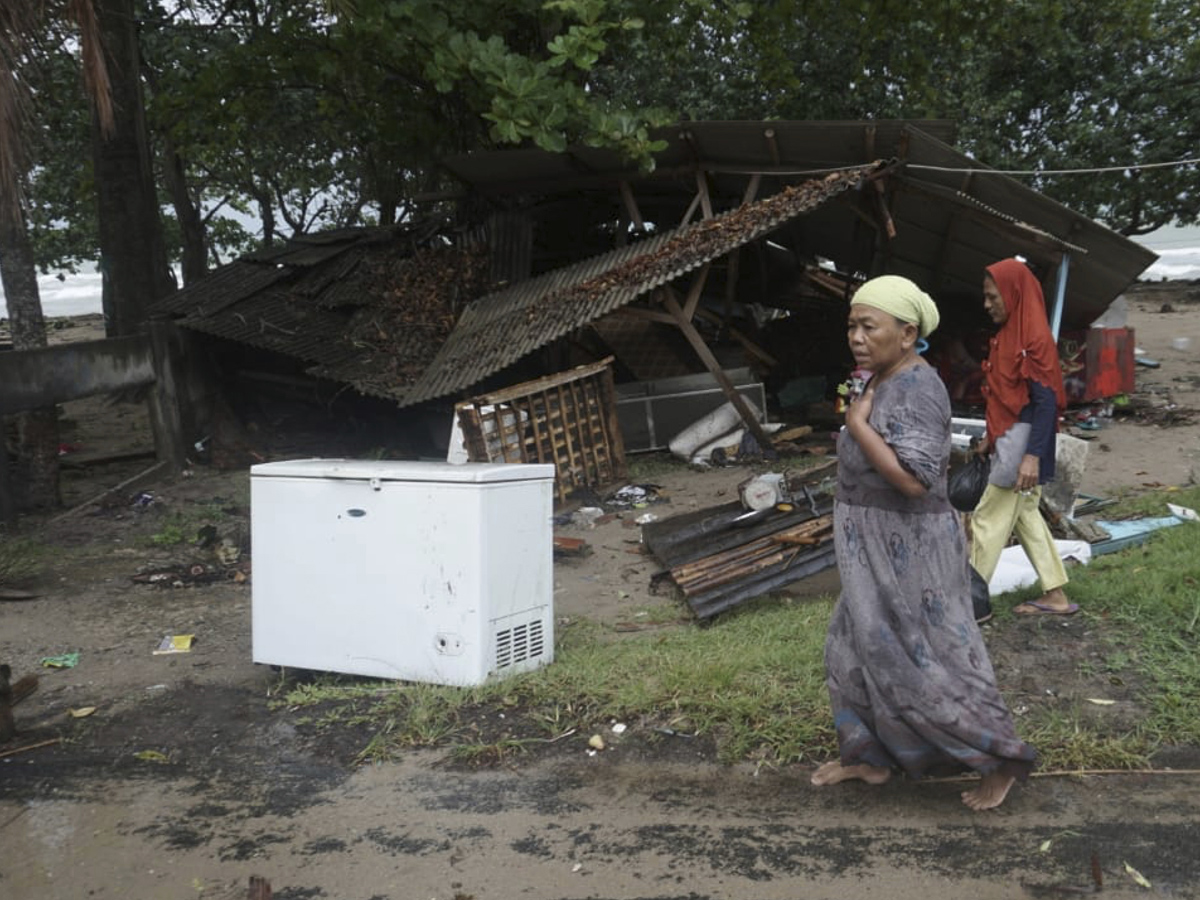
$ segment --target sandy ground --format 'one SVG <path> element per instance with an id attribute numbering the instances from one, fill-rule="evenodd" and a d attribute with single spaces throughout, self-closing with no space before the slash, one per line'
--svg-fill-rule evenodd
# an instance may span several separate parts
<path id="1" fill-rule="evenodd" d="M 214 564 L 191 547 L 153 543 L 179 517 L 193 525 L 205 504 L 222 508 L 221 527 L 236 533 L 247 514 L 247 476 L 197 468 L 187 477 L 151 486 L 148 506 L 121 497 L 29 528 L 56 551 L 32 601 L 0 602 L 0 661 L 41 676 L 41 689 L 17 708 L 21 736 L 0 753 L 0 898 L 240 898 L 252 873 L 268 877 L 278 898 L 573 898 L 1058 897 L 1091 890 L 1098 868 L 1106 896 L 1200 897 L 1200 860 L 1195 853 L 1200 777 L 1186 774 L 1034 779 L 993 815 L 972 815 L 957 802 L 958 782 L 811 789 L 805 767 L 717 766 L 709 742 L 649 735 L 633 725 L 622 737 L 608 732 L 610 750 L 591 757 L 581 740 L 492 772 L 448 769 L 438 753 L 415 752 L 390 764 L 364 768 L 352 764 L 367 735 L 350 733 L 341 742 L 314 742 L 296 715 L 268 706 L 278 676 L 250 662 L 250 587 L 227 578 L 177 589 L 132 581 L 135 573 Z M 592 555 L 555 563 L 555 614 L 639 627 L 674 602 L 648 588 L 656 564 L 639 553 L 638 509 L 593 528 L 561 528 L 590 542 Z M 1138 369 L 1138 397 L 1200 410 L 1200 286 L 1143 287 L 1129 298 L 1138 345 L 1161 366 Z M 1083 491 L 1102 496 L 1148 484 L 1184 484 L 1196 479 L 1200 422 L 1162 427 L 1127 418 L 1105 421 L 1092 438 Z M 1096 688 L 1079 679 L 1080 662 L 1098 650 L 1086 617 L 1009 629 L 988 644 L 1013 706 L 1047 701 L 1048 683 L 1068 699 Z M 144 413 L 134 404 L 69 404 L 65 440 L 79 454 L 146 449 Z M 729 501 L 750 470 L 674 471 L 655 479 L 670 500 L 649 509 L 663 516 Z M 66 472 L 67 502 L 81 502 L 148 463 L 133 461 Z M 192 653 L 161 657 L 151 652 L 164 634 L 196 633 Z M 59 671 L 39 667 L 43 656 L 79 650 L 80 665 Z M 836 580 L 824 576 L 794 587 L 797 595 L 835 590 Z M 1194 770 L 1198 754 L 1185 748 L 1159 764 Z M 1116 708 L 1137 715 L 1135 686 Z M 1125 863 L 1149 878 L 1152 889 L 1137 887 Z M 12 755 L 13 750 L 58 738 L 59 742 Z M 78 720 L 70 711 L 97 708 Z"/>

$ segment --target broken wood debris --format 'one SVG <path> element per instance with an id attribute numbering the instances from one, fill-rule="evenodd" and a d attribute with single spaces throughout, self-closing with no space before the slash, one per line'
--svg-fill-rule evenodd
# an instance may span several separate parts
<path id="1" fill-rule="evenodd" d="M 603 360 L 467 400 L 456 405 L 455 414 L 462 431 L 469 461 L 477 462 L 553 463 L 556 471 L 555 494 L 560 503 L 581 489 L 602 490 L 626 476 L 624 445 L 617 417 L 610 356 Z"/>
<path id="2" fill-rule="evenodd" d="M 553 552 L 557 555 L 573 557 L 581 557 L 589 555 L 592 551 L 590 544 L 581 538 L 577 538 L 555 535 L 553 539 Z"/>
<path id="3" fill-rule="evenodd" d="M 748 513 L 742 503 L 737 501 L 643 526 L 643 539 L 653 555 L 667 568 L 652 579 L 652 587 L 670 581 L 681 593 L 698 619 L 707 619 L 738 604 L 818 572 L 834 564 L 832 536 L 832 498 L 828 486 L 818 486 L 808 472 L 805 481 L 789 488 L 792 496 L 804 499 Z"/>

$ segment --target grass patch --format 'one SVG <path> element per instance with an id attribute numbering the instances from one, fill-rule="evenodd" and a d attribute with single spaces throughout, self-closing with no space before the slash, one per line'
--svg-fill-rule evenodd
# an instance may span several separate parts
<path id="1" fill-rule="evenodd" d="M 181 507 L 173 507 L 166 512 L 155 532 L 149 535 L 148 540 L 151 545 L 159 547 L 169 547 L 201 542 L 202 538 L 201 530 L 207 526 L 218 527 L 229 520 L 238 509 L 223 498 L 214 498 L 209 500 L 199 501 L 191 501 Z"/>
<path id="2" fill-rule="evenodd" d="M 47 551 L 44 547 L 26 538 L 3 536 L 0 540 L 0 584 L 19 582 L 34 577 L 41 571 Z"/>
<path id="3" fill-rule="evenodd" d="M 713 627 L 687 626 L 637 636 L 621 636 L 592 622 L 577 622 L 561 632 L 554 665 L 523 676 L 471 689 L 331 682 L 294 687 L 280 701 L 292 708 L 311 706 L 321 711 L 310 723 L 322 726 L 353 723 L 363 711 L 363 698 L 370 698 L 370 717 L 379 724 L 365 758 L 380 759 L 404 747 L 452 744 L 460 758 L 502 758 L 530 745 L 548 742 L 572 730 L 585 737 L 602 724 L 615 721 L 713 737 L 722 761 L 756 757 L 782 763 L 827 756 L 834 748 L 821 660 L 831 601 L 764 600 L 729 616 Z"/>
<path id="4" fill-rule="evenodd" d="M 355 728 L 365 735 L 360 760 L 385 760 L 411 746 L 443 746 L 458 760 L 494 763 L 565 738 L 575 747 L 613 721 L 625 722 L 634 733 L 653 736 L 655 727 L 711 739 L 722 762 L 756 759 L 781 764 L 824 759 L 837 752 L 824 681 L 823 648 L 832 601 L 776 599 L 747 604 L 707 626 L 680 624 L 681 606 L 663 605 L 644 610 L 631 621 L 664 626 L 630 632 L 584 620 L 559 629 L 555 663 L 534 673 L 469 689 L 330 678 L 303 685 L 285 685 L 280 700 L 316 729 Z M 1195 651 L 1200 628 L 1200 525 L 1187 524 L 1157 532 L 1144 546 L 1097 558 L 1088 566 L 1073 569 L 1069 594 L 1083 609 L 1072 625 L 1076 688 L 1097 693 L 1043 700 L 1018 718 L 1018 731 L 1038 749 L 1044 769 L 1146 767 L 1156 749 L 1173 744 L 1200 746 L 1200 658 Z M 1037 593 L 1033 587 L 1005 598 L 990 629 L 989 644 L 1010 647 L 1030 638 L 1043 649 L 1022 650 L 1027 668 L 1062 660 L 1068 648 L 1058 619 L 1016 623 L 1008 607 Z M 1200 508 L 1200 488 L 1129 498 L 1112 515 L 1164 514 L 1166 500 Z M 1119 685 L 1127 696 L 1122 717 L 1087 703 L 1087 698 Z"/>

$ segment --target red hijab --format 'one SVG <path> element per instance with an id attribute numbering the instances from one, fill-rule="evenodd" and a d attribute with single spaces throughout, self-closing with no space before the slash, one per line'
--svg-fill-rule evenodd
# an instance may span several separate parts
<path id="1" fill-rule="evenodd" d="M 995 282 L 1008 312 L 1008 318 L 997 334 L 990 339 L 990 353 L 984 367 L 986 374 L 985 387 L 987 432 L 992 443 L 1009 430 L 1029 401 L 1028 380 L 1039 382 L 1054 391 L 1059 412 L 1066 408 L 1066 401 L 1061 369 L 1056 343 L 1049 326 L 1040 284 L 1027 266 L 1017 259 L 1006 259 L 987 267 L 987 272 Z"/>

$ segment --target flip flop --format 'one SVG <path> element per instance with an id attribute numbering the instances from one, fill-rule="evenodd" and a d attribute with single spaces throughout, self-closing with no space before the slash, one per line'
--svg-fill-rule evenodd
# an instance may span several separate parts
<path id="1" fill-rule="evenodd" d="M 1079 608 L 1078 604 L 1074 603 L 1070 603 L 1066 609 L 1057 609 L 1041 602 L 1036 600 L 1031 600 L 1019 605 L 1013 609 L 1015 615 L 1022 616 L 1036 616 L 1040 615 L 1067 616 L 1073 615 L 1078 612 Z M 1021 608 L 1022 606 L 1034 608 L 1035 612 L 1026 611 L 1022 613 Z"/>

